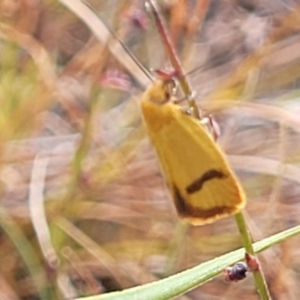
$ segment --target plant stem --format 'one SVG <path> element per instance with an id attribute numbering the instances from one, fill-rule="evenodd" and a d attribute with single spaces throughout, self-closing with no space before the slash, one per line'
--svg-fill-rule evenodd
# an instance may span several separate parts
<path id="1" fill-rule="evenodd" d="M 190 108 L 192 109 L 192 113 L 195 118 L 200 119 L 202 118 L 198 107 L 195 101 L 193 91 L 185 75 L 179 58 L 175 48 L 171 39 L 168 33 L 162 17 L 157 9 L 155 1 L 151 0 L 147 0 L 146 2 L 154 18 L 157 27 L 159 32 L 168 57 L 172 65 L 176 72 L 176 78 L 178 81 L 184 94 L 186 95 Z"/>
<path id="2" fill-rule="evenodd" d="M 252 238 L 248 229 L 245 218 L 242 211 L 238 213 L 235 216 L 236 223 L 242 239 L 243 245 L 247 253 L 253 256 L 258 260 L 258 259 L 253 248 L 252 242 Z M 271 300 L 271 299 L 266 282 L 261 266 L 260 266 L 257 271 L 254 271 L 253 274 L 257 290 L 259 294 L 261 300 Z"/>

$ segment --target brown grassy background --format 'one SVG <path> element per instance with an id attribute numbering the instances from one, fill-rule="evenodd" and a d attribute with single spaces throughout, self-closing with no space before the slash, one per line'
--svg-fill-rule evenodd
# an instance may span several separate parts
<path id="1" fill-rule="evenodd" d="M 88 27 L 90 15 L 83 13 L 80 19 L 58 0 L 0 0 L 0 108 L 0 190 L 1 196 L 0 299 L 41 299 L 41 293 L 36 286 L 46 290 L 46 299 L 67 299 L 136 286 L 183 270 L 240 247 L 241 243 L 233 219 L 229 218 L 207 226 L 183 228 L 177 217 L 159 168 L 158 162 L 142 126 L 138 103 L 147 82 L 131 62 L 127 67 L 127 54 L 112 55 L 104 44 L 99 43 Z M 299 223 L 300 133 L 299 83 L 300 69 L 299 41 L 300 13 L 299 1 L 256 1 L 252 0 L 210 1 L 167 0 L 159 2 L 186 71 L 198 69 L 189 75 L 204 113 L 212 113 L 219 124 L 222 132 L 219 141 L 242 182 L 248 196 L 247 219 L 254 239 L 258 240 Z M 89 2 L 129 48 L 145 67 L 165 69 L 169 67 L 155 27 L 145 12 L 142 1 L 95 1 Z M 266 251 L 260 256 L 273 299 L 299 299 L 300 262 L 299 250 L 300 240 L 296 237 Z M 180 299 L 258 299 L 251 276 L 236 284 L 227 284 L 221 276 L 186 295 Z M 24 256 L 32 266 L 38 261 L 37 267 L 28 268 L 24 262 Z M 97 34 L 105 39 L 105 32 L 99 28 Z M 26 241 L 33 247 L 33 253 L 27 250 Z M 64 1 L 75 7 L 77 1 Z M 111 44 L 119 45 L 115 40 L 111 37 Z"/>

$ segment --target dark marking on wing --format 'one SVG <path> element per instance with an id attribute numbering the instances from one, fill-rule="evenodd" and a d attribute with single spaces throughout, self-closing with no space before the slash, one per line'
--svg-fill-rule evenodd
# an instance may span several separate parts
<path id="1" fill-rule="evenodd" d="M 186 191 L 188 194 L 192 194 L 200 190 L 204 184 L 204 183 L 208 181 L 216 178 L 218 179 L 222 179 L 227 177 L 222 171 L 214 169 L 211 169 L 206 172 L 199 178 L 197 179 L 188 186 L 186 187 Z"/>
<path id="2" fill-rule="evenodd" d="M 236 207 L 228 206 L 217 206 L 210 209 L 202 209 L 198 207 L 196 207 L 192 205 L 186 200 L 184 198 L 180 193 L 179 189 L 174 185 L 173 186 L 173 194 L 175 205 L 179 215 L 183 217 L 191 218 L 208 219 L 215 217 L 218 215 L 227 215 L 231 214 L 236 211 Z M 205 199 L 202 200 L 205 201 Z"/>

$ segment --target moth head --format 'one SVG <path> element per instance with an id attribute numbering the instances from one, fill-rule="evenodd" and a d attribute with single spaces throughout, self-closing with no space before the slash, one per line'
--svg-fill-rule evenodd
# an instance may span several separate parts
<path id="1" fill-rule="evenodd" d="M 174 79 L 163 80 L 159 79 L 158 79 L 150 86 L 147 92 L 148 100 L 158 105 L 163 105 L 170 101 L 173 95 L 175 94 L 176 90 L 176 83 Z"/>

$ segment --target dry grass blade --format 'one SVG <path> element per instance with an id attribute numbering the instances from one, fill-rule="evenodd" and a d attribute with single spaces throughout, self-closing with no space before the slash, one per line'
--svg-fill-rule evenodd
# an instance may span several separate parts
<path id="1" fill-rule="evenodd" d="M 50 268 L 56 269 L 58 262 L 58 258 L 55 250 L 53 246 L 51 241 L 51 237 L 49 227 L 46 217 L 45 209 L 44 202 L 45 204 L 44 194 L 46 175 L 49 158 L 45 154 L 41 153 L 35 158 L 33 165 L 29 193 L 29 205 L 30 215 L 35 232 L 44 257 L 48 264 Z"/>
<path id="2" fill-rule="evenodd" d="M 58 226 L 66 233 L 85 249 L 87 250 L 89 254 L 95 257 L 108 272 L 114 276 L 115 280 L 117 280 L 121 286 L 126 286 L 128 283 L 125 274 L 128 273 L 124 270 L 120 270 L 117 268 L 117 264 L 113 257 L 103 249 L 87 236 L 80 230 L 76 228 L 73 224 L 64 219 L 60 218 L 60 219 L 56 221 L 56 225 Z"/>
<path id="3" fill-rule="evenodd" d="M 150 83 L 149 79 L 142 70 L 138 67 L 136 63 L 128 53 L 124 49 L 122 45 L 117 41 L 113 37 L 107 27 L 98 16 L 85 5 L 82 1 L 78 0 L 59 0 L 80 17 L 90 28 L 95 35 L 104 45 L 108 44 L 108 46 L 116 59 L 120 61 L 123 66 L 132 74 L 141 85 L 141 86 L 146 87 Z"/>

